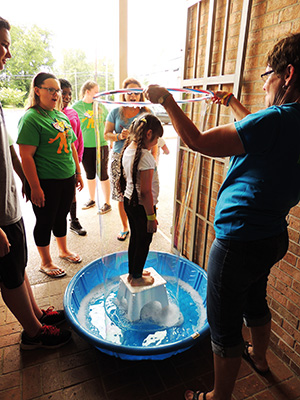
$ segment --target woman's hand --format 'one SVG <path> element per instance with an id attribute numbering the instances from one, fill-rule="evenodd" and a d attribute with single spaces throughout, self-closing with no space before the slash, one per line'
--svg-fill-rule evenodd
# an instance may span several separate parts
<path id="1" fill-rule="evenodd" d="M 11 246 L 6 235 L 4 231 L 0 228 L 0 257 L 4 257 L 6 255 L 10 252 L 10 246 Z"/>
<path id="2" fill-rule="evenodd" d="M 81 174 L 76 174 L 76 187 L 80 192 L 83 189 L 84 185 L 83 180 Z"/>
<path id="3" fill-rule="evenodd" d="M 127 137 L 129 136 L 129 130 L 124 128 L 119 135 L 120 140 L 124 140 L 128 138 Z"/>
<path id="4" fill-rule="evenodd" d="M 167 89 L 158 85 L 149 85 L 148 88 L 145 89 L 144 92 L 146 98 L 153 103 L 159 103 L 158 100 L 161 97 L 169 93 Z"/>
<path id="5" fill-rule="evenodd" d="M 230 95 L 230 93 L 226 91 L 216 91 L 218 92 L 214 92 L 214 97 L 212 99 L 213 103 L 218 104 L 223 104 L 224 106 L 224 99 Z"/>
<path id="6" fill-rule="evenodd" d="M 36 206 L 40 207 L 44 207 L 45 205 L 45 196 L 43 191 L 41 187 L 39 186 L 40 187 L 32 188 L 31 189 L 31 202 Z"/>
<path id="7" fill-rule="evenodd" d="M 158 222 L 156 219 L 153 221 L 149 221 L 148 219 L 147 224 L 147 232 L 149 233 L 153 233 L 157 232 L 157 228 Z"/>

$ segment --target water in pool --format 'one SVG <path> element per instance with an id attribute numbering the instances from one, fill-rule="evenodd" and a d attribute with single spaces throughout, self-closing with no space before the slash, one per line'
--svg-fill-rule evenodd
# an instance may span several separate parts
<path id="1" fill-rule="evenodd" d="M 187 283 L 172 276 L 163 276 L 167 282 L 166 286 L 169 302 L 169 306 L 162 308 L 160 303 L 155 301 L 145 305 L 141 311 L 141 319 L 134 322 L 129 321 L 127 317 L 126 306 L 117 300 L 117 296 L 119 285 L 119 278 L 115 278 L 110 280 L 104 284 L 100 284 L 92 289 L 81 302 L 77 317 L 80 324 L 83 327 L 95 336 L 117 345 L 147 347 L 163 345 L 171 343 L 175 343 L 191 336 L 195 337 L 206 322 L 206 311 L 201 296 Z"/>

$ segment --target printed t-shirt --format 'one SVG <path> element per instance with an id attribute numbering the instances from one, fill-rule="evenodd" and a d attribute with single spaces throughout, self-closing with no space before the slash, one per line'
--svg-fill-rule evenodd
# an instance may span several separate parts
<path id="1" fill-rule="evenodd" d="M 137 193 L 138 191 L 139 204 L 142 204 L 140 193 L 140 171 L 144 171 L 146 170 L 153 169 L 152 187 L 153 205 L 156 205 L 158 201 L 159 189 L 159 181 L 157 169 L 155 160 L 151 153 L 146 149 L 142 149 L 142 154 L 138 165 L 138 169 L 136 185 Z M 126 180 L 126 188 L 124 193 L 124 197 L 131 199 L 132 194 L 134 188 L 132 178 L 132 167 L 135 155 L 136 149 L 128 148 L 124 151 L 122 162 L 125 174 Z"/>
<path id="2" fill-rule="evenodd" d="M 66 179 L 74 175 L 76 166 L 72 154 L 71 144 L 76 140 L 76 136 L 73 131 L 69 120 L 62 112 L 56 111 L 49 111 L 41 110 L 39 113 L 35 108 L 30 108 L 19 121 L 18 128 L 18 136 L 17 143 L 26 145 L 37 146 L 36 151 L 33 157 L 36 165 L 38 177 L 41 179 Z"/>
<path id="3" fill-rule="evenodd" d="M 95 119 L 93 107 L 93 103 L 86 103 L 81 100 L 74 104 L 72 108 L 77 111 L 81 124 L 82 133 L 83 135 L 84 147 L 89 148 L 96 148 L 96 138 Z M 104 130 L 105 122 L 108 112 L 105 107 L 101 104 L 97 102 L 98 112 L 98 122 L 99 132 L 100 146 L 107 146 L 108 144 L 104 137 Z"/>
<path id="4" fill-rule="evenodd" d="M 300 198 L 300 104 L 294 103 L 280 106 L 273 106 L 253 114 L 246 116 L 243 120 L 235 122 L 235 126 L 245 149 L 245 154 L 231 158 L 227 176 L 220 189 L 215 214 L 215 227 L 216 237 L 220 239 L 229 239 L 245 241 L 262 239 L 280 234 L 286 227 L 286 217 L 291 207 L 297 204 Z"/>

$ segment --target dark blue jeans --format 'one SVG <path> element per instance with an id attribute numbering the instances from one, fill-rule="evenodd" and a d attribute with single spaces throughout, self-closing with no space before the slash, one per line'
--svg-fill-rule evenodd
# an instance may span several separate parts
<path id="1" fill-rule="evenodd" d="M 271 320 L 271 315 L 266 298 L 266 289 L 269 274 L 272 266 L 284 256 L 288 248 L 288 235 L 286 231 L 277 236 L 261 240 L 245 242 L 230 240 L 215 239 L 210 252 L 208 267 L 207 307 L 208 321 L 210 326 L 213 352 L 222 357 L 237 357 L 242 354 L 244 343 L 242 335 L 243 319 L 248 327 L 263 326 Z"/>

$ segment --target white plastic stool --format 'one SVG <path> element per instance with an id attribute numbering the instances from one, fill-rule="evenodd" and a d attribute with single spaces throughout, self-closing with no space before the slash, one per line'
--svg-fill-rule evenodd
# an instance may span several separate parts
<path id="1" fill-rule="evenodd" d="M 143 306 L 152 301 L 159 301 L 163 307 L 168 306 L 168 300 L 166 288 L 166 283 L 165 279 L 161 276 L 152 267 L 145 269 L 150 272 L 152 277 L 154 278 L 154 283 L 150 286 L 135 287 L 131 286 L 127 279 L 128 274 L 120 275 L 120 283 L 118 291 L 117 298 L 119 301 L 123 298 L 127 299 L 128 313 L 128 319 L 131 321 L 136 321 L 140 319 L 140 313 Z"/>

